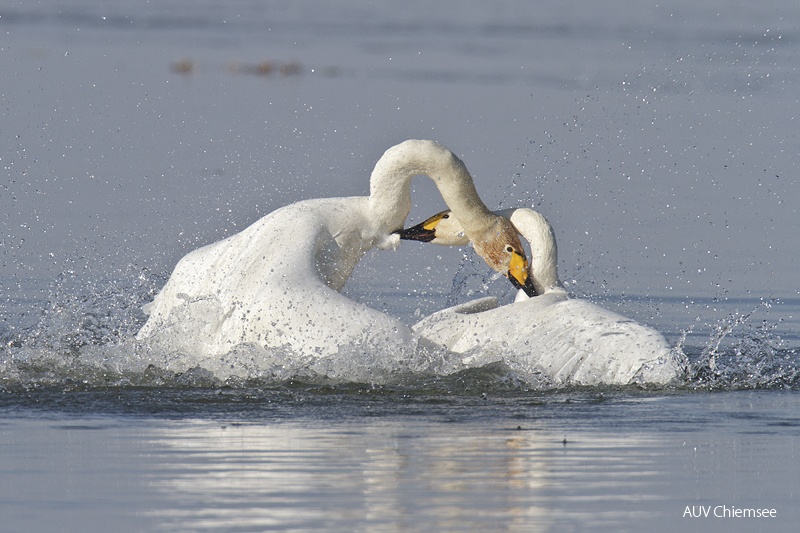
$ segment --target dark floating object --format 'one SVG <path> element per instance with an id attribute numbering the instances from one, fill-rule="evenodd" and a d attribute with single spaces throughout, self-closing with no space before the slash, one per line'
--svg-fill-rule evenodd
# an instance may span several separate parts
<path id="1" fill-rule="evenodd" d="M 265 76 L 269 74 L 276 68 L 273 62 L 266 60 L 253 64 L 244 64 L 234 61 L 230 62 L 228 65 L 228 71 L 234 74 L 241 74 L 239 73 Z"/>
<path id="2" fill-rule="evenodd" d="M 265 60 L 253 64 L 245 63 L 241 63 L 233 61 L 228 64 L 228 71 L 234 74 L 247 74 L 261 76 L 267 76 L 277 71 L 286 76 L 299 74 L 302 70 L 301 64 L 294 62 L 279 64 L 269 60 Z"/>
<path id="3" fill-rule="evenodd" d="M 189 59 L 184 59 L 171 63 L 171 71 L 176 73 L 183 74 L 191 74 L 194 70 L 194 62 Z"/>
<path id="4" fill-rule="evenodd" d="M 267 75 L 271 73 L 275 69 L 275 65 L 270 61 L 262 61 L 250 67 L 249 71 L 256 75 Z"/>
<path id="5" fill-rule="evenodd" d="M 275 72 L 279 72 L 284 76 L 288 76 L 299 75 L 303 70 L 302 64 L 295 62 L 280 63 L 268 60 L 264 60 L 256 63 L 243 63 L 236 61 L 232 61 L 227 64 L 227 70 L 233 74 L 244 74 L 260 76 L 268 76 Z M 194 61 L 187 59 L 181 59 L 170 64 L 170 70 L 174 73 L 186 75 L 193 73 L 196 67 Z"/>

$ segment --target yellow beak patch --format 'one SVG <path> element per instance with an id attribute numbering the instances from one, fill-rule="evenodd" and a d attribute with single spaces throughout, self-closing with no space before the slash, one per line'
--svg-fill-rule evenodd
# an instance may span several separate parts
<path id="1" fill-rule="evenodd" d="M 445 215 L 449 214 L 449 211 L 444 211 L 432 216 L 423 222 L 421 225 L 424 230 L 433 231 L 441 220 L 443 219 Z"/>
<path id="2" fill-rule="evenodd" d="M 512 253 L 511 259 L 509 263 L 508 275 L 518 281 L 521 286 L 525 285 L 529 275 L 527 258 L 517 253 Z"/>

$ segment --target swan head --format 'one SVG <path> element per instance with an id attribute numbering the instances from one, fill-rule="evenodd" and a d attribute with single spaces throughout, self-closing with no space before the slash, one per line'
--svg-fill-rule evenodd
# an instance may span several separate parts
<path id="1" fill-rule="evenodd" d="M 530 272 L 528 261 L 516 230 L 509 220 L 498 215 L 489 228 L 482 232 L 472 243 L 477 253 L 497 272 L 502 274 L 518 289 L 522 289 L 527 295 L 532 297 L 537 295 Z M 436 214 L 417 225 L 398 231 L 400 239 L 413 240 L 448 246 L 463 246 L 470 242 L 465 233 L 460 222 L 448 210 Z"/>

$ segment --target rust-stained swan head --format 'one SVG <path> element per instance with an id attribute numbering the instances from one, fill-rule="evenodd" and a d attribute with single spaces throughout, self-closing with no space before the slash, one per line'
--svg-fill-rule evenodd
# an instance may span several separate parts
<path id="1" fill-rule="evenodd" d="M 529 264 L 517 232 L 509 220 L 496 214 L 493 220 L 482 230 L 473 235 L 472 243 L 475 250 L 492 269 L 508 278 L 515 287 L 522 290 L 530 297 L 537 295 L 530 273 Z M 448 246 L 462 246 L 471 242 L 466 235 L 460 222 L 448 210 L 436 214 L 421 223 L 398 232 L 401 239 L 419 241 Z"/>

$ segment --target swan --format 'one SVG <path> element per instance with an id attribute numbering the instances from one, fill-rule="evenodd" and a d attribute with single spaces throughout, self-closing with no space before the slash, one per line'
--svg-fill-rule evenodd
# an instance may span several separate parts
<path id="1" fill-rule="evenodd" d="M 411 329 L 423 337 L 456 353 L 464 354 L 463 364 L 485 364 L 499 358 L 535 372 L 558 384 L 568 383 L 585 385 L 646 383 L 667 384 L 682 373 L 682 356 L 678 350 L 673 350 L 660 332 L 583 299 L 571 299 L 557 275 L 557 246 L 553 228 L 541 214 L 527 207 L 496 212 L 510 220 L 531 247 L 530 276 L 538 296 L 530 297 L 520 290 L 513 303 L 499 307 L 496 297 L 483 298 L 436 312 L 414 325 Z M 400 239 L 417 240 L 443 245 L 465 245 L 469 240 L 461 225 L 461 215 L 444 211 L 413 227 L 400 231 Z"/>
<path id="2" fill-rule="evenodd" d="M 168 353 L 189 353 L 199 360 L 221 356 L 240 346 L 289 349 L 293 355 L 315 358 L 327 357 L 345 348 L 363 354 L 373 349 L 406 348 L 417 344 L 409 326 L 388 315 L 342 296 L 340 291 L 358 262 L 370 248 L 394 249 L 401 240 L 395 231 L 402 228 L 411 206 L 410 183 L 415 175 L 427 175 L 434 181 L 449 208 L 469 222 L 463 229 L 487 263 L 523 290 L 533 294 L 526 256 L 515 230 L 508 220 L 494 214 L 481 202 L 465 164 L 448 149 L 432 140 L 408 140 L 388 149 L 378 161 L 370 177 L 370 196 L 310 199 L 279 208 L 237 234 L 190 252 L 179 261 L 164 287 L 143 310 L 149 316 L 136 338 L 151 345 L 163 345 Z"/>

